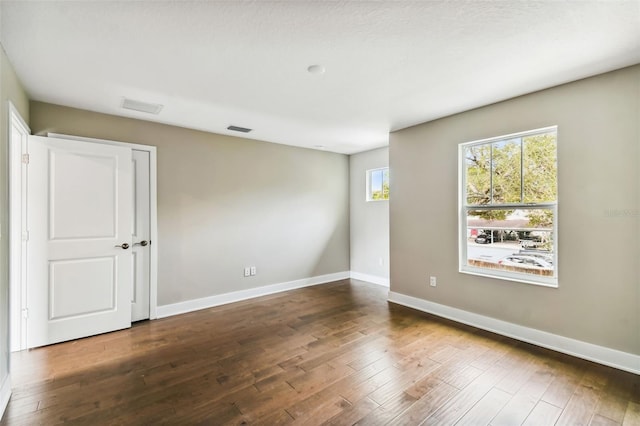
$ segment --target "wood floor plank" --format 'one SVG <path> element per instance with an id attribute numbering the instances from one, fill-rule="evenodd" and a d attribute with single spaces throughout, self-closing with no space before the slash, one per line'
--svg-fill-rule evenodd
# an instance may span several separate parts
<path id="1" fill-rule="evenodd" d="M 377 403 L 368 398 L 365 398 L 343 410 L 327 421 L 323 425 L 329 426 L 352 425 L 356 424 L 379 406 Z"/>
<path id="2" fill-rule="evenodd" d="M 344 377 L 352 374 L 355 371 L 346 365 L 339 364 L 335 366 L 331 364 L 327 363 L 292 379 L 287 382 L 297 393 L 308 395 L 321 391 L 326 387 Z"/>
<path id="3" fill-rule="evenodd" d="M 462 426 L 488 425 L 497 414 L 507 403 L 511 397 L 509 393 L 495 387 L 494 387 L 471 408 L 455 425 Z"/>
<path id="4" fill-rule="evenodd" d="M 606 417 L 602 416 L 598 414 L 595 414 L 592 418 L 589 424 L 589 426 L 619 426 L 622 424 Z"/>
<path id="5" fill-rule="evenodd" d="M 273 426 L 279 426 L 290 425 L 294 423 L 294 419 L 283 409 L 277 409 L 269 415 L 260 419 L 259 422 L 255 422 L 258 424 L 261 424 Z M 238 423 L 242 425 L 242 422 Z"/>
<path id="6" fill-rule="evenodd" d="M 522 426 L 531 426 L 554 425 L 562 413 L 562 409 L 558 407 L 541 400 L 538 403 L 527 417 Z"/>
<path id="7" fill-rule="evenodd" d="M 384 404 L 379 406 L 365 417 L 360 420 L 357 424 L 376 426 L 389 424 L 394 419 L 409 408 L 416 402 L 415 398 L 403 392 L 396 394 L 387 400 Z"/>
<path id="8" fill-rule="evenodd" d="M 600 392 L 605 384 L 606 377 L 599 373 L 599 369 L 595 371 L 588 371 L 583 377 L 572 396 L 563 410 L 562 414 L 556 423 L 558 426 L 582 424 L 589 425 L 600 399 Z"/>
<path id="9" fill-rule="evenodd" d="M 628 404 L 622 424 L 624 426 L 629 426 L 640 425 L 640 404 L 630 401 Z"/>
<path id="10" fill-rule="evenodd" d="M 305 399 L 294 404 L 285 409 L 294 419 L 294 424 L 306 425 L 315 424 L 322 424 L 345 410 L 350 408 L 351 404 L 343 398 L 330 392 L 324 390 L 309 396 Z"/>
<path id="11" fill-rule="evenodd" d="M 385 404 L 387 400 L 398 395 L 417 382 L 439 367 L 439 364 L 428 359 L 415 361 L 414 365 L 408 366 L 399 374 L 393 379 L 369 394 L 368 397 L 381 405 Z"/>
<path id="12" fill-rule="evenodd" d="M 558 374 L 541 399 L 548 403 L 557 407 L 564 408 L 573 395 L 585 371 L 584 367 L 581 365 L 572 365 L 568 363 L 558 368 L 561 368 L 564 374 Z"/>
<path id="13" fill-rule="evenodd" d="M 494 367 L 486 371 L 480 376 L 453 397 L 430 417 L 427 420 L 429 425 L 449 425 L 454 424 L 459 420 L 481 399 L 492 389 L 494 385 L 506 375 L 509 371 L 495 365 Z"/>
<path id="14" fill-rule="evenodd" d="M 459 390 L 448 384 L 435 378 L 435 382 L 428 392 L 423 395 L 413 404 L 406 410 L 391 421 L 393 425 L 411 426 L 420 425 L 455 395 Z"/>
<path id="15" fill-rule="evenodd" d="M 287 383 L 280 383 L 278 386 L 273 388 L 268 393 L 262 392 L 249 392 L 236 398 L 233 403 L 243 415 L 250 419 L 258 419 L 267 416 L 281 408 L 281 401 L 286 400 L 291 400 L 297 398 L 297 392 Z"/>
<path id="16" fill-rule="evenodd" d="M 538 369 L 531 374 L 527 376 L 527 380 L 511 399 L 491 422 L 491 426 L 509 426 L 522 424 L 532 411 L 555 377 L 551 369 L 541 363 L 537 363 Z"/>
<path id="17" fill-rule="evenodd" d="M 159 424 L 370 425 L 381 424 L 402 425 L 437 424 L 548 425 L 555 424 L 640 425 L 640 377 L 563 355 L 387 302 L 387 289 L 350 279 L 271 295 L 163 319 L 139 323 L 125 330 L 12 354 L 13 393 L 0 425 L 113 424 Z"/>
<path id="18" fill-rule="evenodd" d="M 620 424 L 622 424 L 627 408 L 629 402 L 631 398 L 634 385 L 640 384 L 640 376 L 631 376 L 623 372 L 614 372 L 610 378 L 606 388 L 602 393 L 600 400 L 599 405 L 595 411 L 597 415 L 610 419 Z"/>
<path id="19" fill-rule="evenodd" d="M 451 385 L 459 389 L 463 389 L 464 388 L 475 380 L 479 376 L 484 372 L 476 367 L 469 365 L 461 368 L 459 367 L 455 368 L 447 373 L 447 377 L 442 379 Z"/>
<path id="20" fill-rule="evenodd" d="M 391 381 L 401 373 L 395 366 L 390 366 L 366 378 L 366 380 L 360 381 L 348 389 L 343 389 L 340 394 L 346 399 L 352 403 L 354 403 L 362 399 L 366 398 L 372 393 Z"/>

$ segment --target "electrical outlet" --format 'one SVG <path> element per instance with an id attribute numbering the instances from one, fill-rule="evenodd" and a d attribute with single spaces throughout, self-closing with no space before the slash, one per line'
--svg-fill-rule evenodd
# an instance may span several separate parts
<path id="1" fill-rule="evenodd" d="M 251 276 L 255 276 L 257 272 L 256 268 L 257 267 L 254 266 L 250 267 L 250 274 Z"/>
<path id="2" fill-rule="evenodd" d="M 438 286 L 437 285 L 436 277 L 435 276 L 431 276 L 430 279 L 430 286 L 434 287 Z"/>
<path id="3" fill-rule="evenodd" d="M 245 267 L 244 270 L 244 276 L 247 277 L 251 275 L 251 271 L 250 267 Z"/>

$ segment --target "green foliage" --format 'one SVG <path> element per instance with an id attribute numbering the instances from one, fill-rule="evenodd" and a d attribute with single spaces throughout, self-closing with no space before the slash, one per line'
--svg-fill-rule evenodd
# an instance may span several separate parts
<path id="1" fill-rule="evenodd" d="M 553 212 L 550 210 L 528 210 L 529 226 L 532 227 L 552 227 L 553 223 Z"/>
<path id="2" fill-rule="evenodd" d="M 486 144 L 467 147 L 465 155 L 466 160 L 466 181 L 467 203 L 471 205 L 478 205 L 489 204 L 491 199 L 491 144 Z"/>
<path id="3" fill-rule="evenodd" d="M 557 198 L 556 133 L 546 133 L 535 135 L 467 147 L 465 152 L 466 172 L 466 194 L 467 204 L 480 206 L 487 205 L 554 202 Z M 548 210 L 532 210 L 529 215 L 530 225 L 534 227 L 552 225 L 552 212 Z M 489 220 L 504 220 L 514 210 L 500 210 L 496 211 L 479 209 L 468 213 Z"/>
<path id="4" fill-rule="evenodd" d="M 502 209 L 500 210 L 478 210 L 468 211 L 468 215 L 479 217 L 486 220 L 490 221 L 501 220 L 506 220 L 507 216 L 513 213 L 513 210 L 506 210 Z"/>
<path id="5" fill-rule="evenodd" d="M 524 157 L 523 161 L 524 179 L 523 197 L 525 203 L 533 203 L 552 202 L 557 200 L 557 167 L 556 154 L 557 150 L 555 133 L 543 134 L 535 135 L 523 138 L 523 145 Z"/>
<path id="6" fill-rule="evenodd" d="M 502 142 L 494 143 L 492 149 L 492 177 L 493 195 L 492 204 L 517 203 L 521 202 L 521 146 L 519 140 L 513 140 Z"/>

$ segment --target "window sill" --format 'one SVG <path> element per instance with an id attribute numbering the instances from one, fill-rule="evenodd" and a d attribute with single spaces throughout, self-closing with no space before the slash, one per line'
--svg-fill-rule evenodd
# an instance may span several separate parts
<path id="1" fill-rule="evenodd" d="M 499 271 L 490 271 L 485 269 L 475 268 L 467 266 L 461 266 L 459 270 L 460 273 L 477 276 L 525 284 L 540 286 L 550 288 L 558 288 L 558 281 L 557 277 L 551 277 L 539 279 L 532 279 L 523 274 L 512 273 Z"/>

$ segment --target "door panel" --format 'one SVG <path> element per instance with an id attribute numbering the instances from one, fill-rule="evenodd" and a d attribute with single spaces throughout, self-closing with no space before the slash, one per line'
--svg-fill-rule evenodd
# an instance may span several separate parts
<path id="1" fill-rule="evenodd" d="M 132 160 L 134 183 L 134 191 L 132 237 L 134 243 L 132 247 L 133 263 L 134 270 L 133 275 L 134 282 L 131 309 L 132 322 L 149 318 L 150 298 L 150 156 L 148 151 L 134 150 Z"/>
<path id="2" fill-rule="evenodd" d="M 115 199 L 117 193 L 116 158 L 109 156 L 88 155 L 75 152 L 61 152 L 51 151 L 49 155 L 50 217 L 50 239 L 89 239 L 103 237 L 114 237 L 116 232 L 117 203 Z M 78 176 L 90 176 L 90 179 L 79 180 Z"/>
<path id="3" fill-rule="evenodd" d="M 123 242 L 131 246 L 132 200 L 131 149 L 77 141 L 29 136 L 30 157 L 27 187 L 29 236 L 28 249 L 29 272 L 27 288 L 28 310 L 28 347 L 34 347 L 130 327 L 131 321 L 131 299 L 133 280 L 132 249 L 122 249 Z"/>
<path id="4" fill-rule="evenodd" d="M 61 261 L 49 261 L 49 268 L 50 320 L 67 319 L 95 313 L 114 310 L 116 306 L 117 282 L 115 278 L 115 257 L 103 257 L 105 258 L 73 259 Z M 86 277 L 91 277 L 91 286 L 87 286 L 83 280 Z"/>

